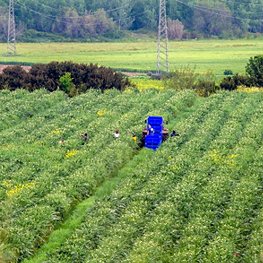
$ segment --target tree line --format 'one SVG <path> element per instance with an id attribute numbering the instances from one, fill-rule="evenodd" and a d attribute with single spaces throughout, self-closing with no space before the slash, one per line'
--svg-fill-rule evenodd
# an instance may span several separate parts
<path id="1" fill-rule="evenodd" d="M 27 40 L 33 39 L 37 36 L 45 36 L 49 38 L 53 36 L 58 36 L 70 39 L 80 39 L 87 40 L 95 38 L 119 38 L 123 36 L 126 31 L 134 31 L 151 32 L 156 31 L 158 19 L 159 0 L 101 0 L 59 0 L 55 1 L 51 0 L 40 1 L 32 0 L 17 0 L 15 10 L 18 33 L 18 38 Z M 208 37 L 241 37 L 248 34 L 259 34 L 263 32 L 263 21 L 262 17 L 263 5 L 263 0 L 218 0 L 214 1 L 210 0 L 167 0 L 167 7 L 169 37 L 172 39 Z M 5 40 L 7 28 L 8 0 L 0 0 L 0 40 Z"/>

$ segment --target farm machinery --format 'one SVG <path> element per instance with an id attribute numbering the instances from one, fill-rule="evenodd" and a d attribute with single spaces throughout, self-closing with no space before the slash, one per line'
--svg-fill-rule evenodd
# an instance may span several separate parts
<path id="1" fill-rule="evenodd" d="M 144 128 L 142 136 L 143 142 L 144 147 L 151 149 L 156 150 L 159 148 L 163 141 L 164 141 L 169 137 L 169 133 L 167 128 L 164 127 L 164 121 L 163 117 L 159 116 L 149 116 L 146 121 L 146 127 Z"/>

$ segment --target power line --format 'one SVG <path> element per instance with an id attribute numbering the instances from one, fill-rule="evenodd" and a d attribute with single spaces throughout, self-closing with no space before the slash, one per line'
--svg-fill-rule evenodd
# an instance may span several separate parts
<path id="1" fill-rule="evenodd" d="M 46 18 L 58 18 L 58 16 L 48 15 L 46 15 L 36 10 L 29 7 L 23 3 L 22 3 L 18 1 L 17 2 L 18 5 L 23 7 L 26 8 L 32 12 L 37 14 L 41 14 L 43 17 L 46 16 Z M 105 13 L 109 14 L 111 13 L 122 9 L 126 9 L 126 8 L 129 4 L 127 3 L 119 7 L 107 10 L 103 9 L 105 12 Z M 41 3 L 41 5 L 51 9 L 55 11 L 59 10 L 58 9 Z M 79 19 L 79 17 L 71 16 L 73 17 L 65 17 L 61 16 L 60 18 L 71 19 Z M 94 12 L 90 12 L 90 14 L 94 14 Z"/>
<path id="2" fill-rule="evenodd" d="M 129 7 L 129 3 L 127 3 L 123 5 L 122 6 L 111 9 L 106 10 L 103 8 L 106 13 L 110 13 L 115 11 L 119 11 L 118 10 L 126 8 L 128 5 Z M 39 4 L 43 6 L 51 9 L 57 11 L 57 8 L 53 7 L 50 6 L 42 3 Z"/>
<path id="3" fill-rule="evenodd" d="M 228 14 L 230 15 L 228 15 L 221 12 L 224 12 L 218 9 L 211 8 L 198 5 L 192 4 L 188 4 L 183 2 L 179 0 L 174 0 L 177 2 L 181 4 L 190 8 L 191 8 L 202 11 L 217 15 L 228 18 L 236 19 L 242 21 L 252 21 L 250 20 L 257 21 L 263 21 L 263 19 L 255 19 L 243 18 L 236 16 Z"/>
<path id="4" fill-rule="evenodd" d="M 17 2 L 18 5 L 23 7 L 27 9 L 27 10 L 40 16 L 48 19 L 52 21 L 56 21 L 60 22 L 64 24 L 72 24 L 72 22 L 66 20 L 69 19 L 78 19 L 78 20 L 82 18 L 84 16 L 75 17 L 71 17 L 57 16 L 47 15 L 41 12 L 35 10 L 19 2 Z M 84 24 L 91 25 L 95 25 L 98 23 L 85 23 L 78 21 L 74 22 L 81 25 L 86 25 Z M 124 21 L 131 19 L 130 18 L 130 17 L 128 15 L 121 20 Z M 144 12 L 137 14 L 139 15 L 143 15 L 147 10 L 142 11 Z M 60 21 L 57 20 L 60 19 Z M 116 10 L 118 9 L 113 9 Z"/>

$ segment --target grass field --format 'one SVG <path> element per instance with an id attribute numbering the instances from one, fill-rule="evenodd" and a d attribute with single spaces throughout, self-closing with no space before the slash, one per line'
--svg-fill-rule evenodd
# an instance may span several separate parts
<path id="1" fill-rule="evenodd" d="M 97 63 L 115 68 L 133 71 L 140 70 L 146 71 L 155 70 L 156 58 L 156 42 L 147 42 L 125 43 L 59 43 L 17 44 L 18 55 L 13 58 L 1 56 L 1 63 L 15 62 L 32 63 L 46 63 L 52 61 L 60 61 L 71 60 L 75 62 L 90 63 Z M 257 39 L 251 40 L 198 40 L 175 42 L 170 42 L 169 48 L 170 50 L 170 59 L 171 69 L 183 65 L 189 65 L 196 68 L 198 72 L 204 72 L 211 69 L 218 77 L 222 76 L 225 69 L 231 69 L 235 73 L 240 72 L 244 72 L 244 67 L 250 57 L 255 55 L 262 54 L 263 50 L 263 40 Z M 2 55 L 6 50 L 6 44 L 1 43 L 0 48 Z"/>

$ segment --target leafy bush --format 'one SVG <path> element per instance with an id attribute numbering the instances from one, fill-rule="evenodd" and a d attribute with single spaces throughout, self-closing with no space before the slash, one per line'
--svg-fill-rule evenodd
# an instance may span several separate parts
<path id="1" fill-rule="evenodd" d="M 178 69 L 177 69 L 173 72 L 172 72 L 167 76 L 164 79 L 164 85 L 166 88 L 178 90 L 178 91 L 188 89 L 192 89 L 197 81 L 199 76 L 198 73 L 195 72 L 195 69 L 193 69 L 188 66 L 184 67 L 182 67 Z"/>
<path id="2" fill-rule="evenodd" d="M 227 69 L 224 71 L 224 75 L 229 76 L 229 75 L 233 75 L 233 71 L 229 69 Z"/>
<path id="3" fill-rule="evenodd" d="M 193 69 L 188 66 L 176 70 L 168 75 L 168 76 L 164 78 L 164 86 L 167 88 L 178 90 L 178 91 L 188 89 L 192 89 L 196 91 L 200 96 L 204 96 L 206 97 L 216 92 L 216 91 L 219 87 L 216 86 L 215 79 L 214 75 L 210 72 L 208 72 L 204 74 L 199 74 L 195 72 L 195 69 Z"/>
<path id="4" fill-rule="evenodd" d="M 223 79 L 220 84 L 220 88 L 225 90 L 232 91 L 238 88 L 237 87 L 237 86 L 234 81 L 232 77 L 227 77 Z"/>
<path id="5" fill-rule="evenodd" d="M 8 67 L 4 69 L 2 74 L 0 76 L 0 87 L 9 87 L 10 90 L 14 90 L 19 89 L 24 87 L 24 81 L 26 77 L 27 73 L 22 67 L 18 66 L 14 66 L 12 67 Z"/>
<path id="6" fill-rule="evenodd" d="M 261 55 L 253 57 L 250 58 L 248 63 L 246 66 L 246 72 L 251 81 L 252 85 L 256 86 L 263 87 L 263 56 Z"/>
<path id="7" fill-rule="evenodd" d="M 193 89 L 197 91 L 197 93 L 201 96 L 207 97 L 216 92 L 219 88 L 216 84 L 215 77 L 212 73 L 208 71 L 206 74 L 200 75 L 199 76 L 197 82 L 194 84 Z"/>
<path id="8" fill-rule="evenodd" d="M 64 75 L 59 78 L 59 88 L 63 91 L 69 94 L 70 97 L 76 96 L 77 92 L 76 88 L 73 82 L 73 78 L 71 77 L 71 73 L 67 72 Z"/>
<path id="9" fill-rule="evenodd" d="M 130 85 L 128 78 L 123 75 L 112 70 L 112 69 L 92 64 L 88 65 L 82 64 L 77 64 L 70 62 L 52 62 L 48 64 L 39 64 L 33 65 L 31 69 L 28 73 L 19 66 L 5 68 L 3 74 L 0 74 L 0 87 L 6 87 L 11 90 L 15 90 L 19 88 L 23 88 L 32 91 L 40 88 L 44 88 L 51 92 L 56 90 L 60 87 L 63 91 L 71 96 L 85 92 L 89 89 L 98 89 L 103 91 L 109 89 L 115 88 L 122 91 L 128 86 Z"/>
<path id="10" fill-rule="evenodd" d="M 230 90 L 228 91 L 236 90 L 238 86 L 245 86 L 250 87 L 251 85 L 251 79 L 249 77 L 237 74 L 233 75 L 235 76 L 230 77 L 230 76 L 223 79 L 220 85 L 221 88 L 225 90 Z"/>

